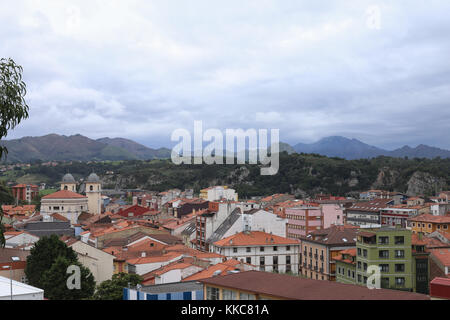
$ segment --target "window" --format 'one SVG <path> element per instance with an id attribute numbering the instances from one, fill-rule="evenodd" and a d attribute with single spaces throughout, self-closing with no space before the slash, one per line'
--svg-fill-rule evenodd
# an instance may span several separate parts
<path id="1" fill-rule="evenodd" d="M 288 246 L 286 247 L 286 251 L 290 251 L 290 248 L 292 247 Z"/>
<path id="2" fill-rule="evenodd" d="M 363 266 L 363 270 L 366 271 L 367 271 L 368 266 L 367 263 L 364 263 Z"/>
<path id="3" fill-rule="evenodd" d="M 428 224 L 428 228 L 431 229 L 431 224 Z"/>
<path id="4" fill-rule="evenodd" d="M 228 290 L 223 289 L 222 295 L 222 299 L 225 300 L 235 300 L 237 299 L 237 295 L 236 291 Z"/>
<path id="5" fill-rule="evenodd" d="M 249 247 L 247 247 L 246 250 L 247 253 L 251 252 L 251 248 Z"/>
<path id="6" fill-rule="evenodd" d="M 233 248 L 233 253 L 237 253 L 238 251 L 238 249 L 237 248 Z"/>
<path id="7" fill-rule="evenodd" d="M 265 265 L 265 257 L 260 257 L 260 265 L 263 266 Z"/>
<path id="8" fill-rule="evenodd" d="M 256 300 L 256 299 L 255 295 L 252 294 L 240 293 L 240 300 Z"/>
<path id="9" fill-rule="evenodd" d="M 361 248 L 358 248 L 357 251 L 357 255 L 360 256 L 361 256 L 361 252 L 362 252 Z"/>
<path id="10" fill-rule="evenodd" d="M 416 226 L 414 222 L 413 221 L 412 225 L 414 228 Z"/>
<path id="11" fill-rule="evenodd" d="M 404 244 L 404 236 L 395 236 L 395 243 L 396 245 L 400 245 Z"/>
<path id="12" fill-rule="evenodd" d="M 381 237 L 379 237 L 379 244 L 386 245 L 384 244 L 389 244 L 389 237 L 385 236 Z"/>
<path id="13" fill-rule="evenodd" d="M 363 280 L 364 279 L 363 283 L 364 281 L 364 284 L 368 284 L 367 283 L 368 278 L 364 276 Z"/>
<path id="14" fill-rule="evenodd" d="M 274 256 L 273 259 L 273 263 L 274 265 L 278 265 L 278 256 Z"/>
<path id="15" fill-rule="evenodd" d="M 405 265 L 403 264 L 396 264 L 395 267 L 395 272 L 404 272 L 405 270 Z"/>
<path id="16" fill-rule="evenodd" d="M 291 264 L 291 256 L 286 256 L 286 264 L 289 264 L 287 265 Z"/>
<path id="17" fill-rule="evenodd" d="M 276 246 L 274 246 L 273 249 L 273 251 L 278 251 L 278 247 Z"/>
<path id="18" fill-rule="evenodd" d="M 219 300 L 219 289 L 217 288 L 211 287 L 207 287 L 207 300 Z"/>
<path id="19" fill-rule="evenodd" d="M 363 257 L 367 258 L 368 252 L 365 248 L 363 251 Z"/>
<path id="20" fill-rule="evenodd" d="M 389 278 L 385 277 L 382 277 L 381 280 L 381 287 L 384 288 L 389 288 Z"/>
<path id="21" fill-rule="evenodd" d="M 444 229 L 448 229 L 448 225 L 444 225 L 443 228 Z"/>
<path id="22" fill-rule="evenodd" d="M 251 264 L 251 257 L 247 257 L 246 259 L 246 263 L 249 264 Z"/>
<path id="23" fill-rule="evenodd" d="M 356 272 L 352 271 L 352 278 L 355 279 L 355 273 Z"/>
<path id="24" fill-rule="evenodd" d="M 381 272 L 389 272 L 389 264 L 380 264 L 379 267 L 381 268 Z"/>
<path id="25" fill-rule="evenodd" d="M 260 247 L 260 252 L 264 252 L 264 247 Z"/>
<path id="26" fill-rule="evenodd" d="M 361 263 L 359 260 L 357 264 L 359 270 L 360 269 L 361 269 L 362 264 Z"/>
<path id="27" fill-rule="evenodd" d="M 358 275 L 358 281 L 359 283 L 362 282 L 362 277 L 359 273 Z"/>
<path id="28" fill-rule="evenodd" d="M 403 250 L 395 250 L 395 257 L 398 258 L 404 258 L 405 256 L 405 251 Z"/>
<path id="29" fill-rule="evenodd" d="M 385 259 L 389 258 L 389 251 L 387 250 L 379 250 L 379 258 L 383 258 Z"/>
<path id="30" fill-rule="evenodd" d="M 395 280 L 395 284 L 398 286 L 404 286 L 405 284 L 405 278 L 401 277 L 396 277 Z"/>

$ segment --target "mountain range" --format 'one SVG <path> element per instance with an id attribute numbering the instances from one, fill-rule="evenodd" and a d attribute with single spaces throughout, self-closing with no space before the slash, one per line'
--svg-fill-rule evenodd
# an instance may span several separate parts
<path id="1" fill-rule="evenodd" d="M 45 161 L 72 160 L 86 161 L 97 160 L 144 160 L 164 158 L 170 157 L 171 150 L 165 148 L 155 149 L 149 148 L 133 141 L 121 138 L 105 138 L 94 140 L 79 134 L 71 136 L 53 134 L 37 137 L 25 137 L 20 139 L 0 141 L 0 145 L 8 147 L 7 162 L 29 162 L 37 160 Z"/>
<path id="2" fill-rule="evenodd" d="M 7 162 L 29 162 L 39 160 L 44 161 L 73 160 L 86 161 L 99 160 L 145 160 L 170 158 L 171 150 L 167 148 L 152 149 L 129 139 L 119 138 L 103 138 L 95 140 L 78 134 L 70 136 L 52 134 L 39 137 L 25 137 L 18 139 L 1 141 L 0 145 L 8 148 Z M 450 158 L 450 151 L 424 145 L 420 145 L 414 148 L 407 146 L 390 151 L 366 144 L 356 139 L 350 139 L 338 136 L 334 136 L 321 139 L 317 143 L 307 144 L 300 143 L 293 146 L 286 143 L 280 143 L 280 151 L 285 151 L 289 153 L 312 153 L 332 157 L 338 157 L 350 160 L 354 159 L 371 158 L 381 156 L 419 158 Z"/>
<path id="3" fill-rule="evenodd" d="M 309 144 L 300 143 L 292 147 L 298 153 L 313 153 L 323 155 L 330 157 L 340 157 L 348 160 L 370 158 L 374 158 L 380 156 L 384 156 L 400 158 L 408 157 L 409 158 L 430 158 L 430 159 L 438 157 L 445 158 L 450 158 L 450 151 L 425 145 L 420 145 L 414 148 L 407 146 L 397 149 L 391 151 L 379 148 L 362 142 L 356 139 L 350 139 L 339 136 L 333 136 L 324 138 L 315 143 Z"/>

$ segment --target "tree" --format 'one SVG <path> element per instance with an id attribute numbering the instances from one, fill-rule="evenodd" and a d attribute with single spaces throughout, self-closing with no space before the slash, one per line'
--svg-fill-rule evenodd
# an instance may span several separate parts
<path id="1" fill-rule="evenodd" d="M 70 261 L 77 262 L 77 254 L 55 235 L 51 235 L 50 237 L 43 237 L 37 242 L 31 250 L 30 254 L 27 258 L 27 262 L 25 270 L 25 273 L 30 285 L 40 288 L 44 287 L 42 280 L 44 273 L 50 269 L 58 257 L 63 257 Z"/>
<path id="2" fill-rule="evenodd" d="M 52 265 L 51 268 L 44 272 L 41 278 L 42 289 L 44 290 L 45 297 L 51 300 L 79 300 L 91 298 L 95 290 L 95 280 L 89 269 L 83 266 L 77 261 L 72 261 L 62 256 L 58 256 Z M 70 266 L 76 266 L 80 268 L 80 288 L 70 289 L 67 284 L 68 280 L 72 275 L 71 273 L 67 273 L 67 271 Z"/>
<path id="3" fill-rule="evenodd" d="M 130 286 L 135 286 L 143 281 L 143 279 L 140 275 L 132 274 L 120 273 L 113 275 L 112 280 L 107 280 L 103 282 L 98 286 L 95 294 L 94 295 L 94 300 L 123 300 L 123 288 Z"/>
<path id="4" fill-rule="evenodd" d="M 26 86 L 22 79 L 23 68 L 15 63 L 12 59 L 4 59 L 3 57 L 0 61 L 0 140 L 7 136 L 8 130 L 13 129 L 24 119 L 28 118 L 28 112 L 29 108 L 24 99 L 26 92 Z M 5 247 L 4 228 L 2 222 L 3 212 L 0 212 L 0 248 Z M 0 160 L 7 152 L 7 148 L 4 146 L 0 146 Z M 4 204 L 3 200 L 0 204 Z"/>
<path id="5" fill-rule="evenodd" d="M 29 114 L 28 113 L 29 108 L 24 98 L 26 94 L 26 85 L 22 80 L 22 76 L 23 68 L 15 63 L 12 59 L 1 58 L 0 61 L 0 140 L 7 136 L 8 130 L 13 129 L 24 119 L 28 118 Z M 0 146 L 0 160 L 4 154 L 7 154 L 7 148 L 4 146 Z"/>

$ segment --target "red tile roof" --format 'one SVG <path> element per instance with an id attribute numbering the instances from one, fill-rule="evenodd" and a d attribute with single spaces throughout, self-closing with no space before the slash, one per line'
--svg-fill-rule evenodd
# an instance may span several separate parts
<path id="1" fill-rule="evenodd" d="M 74 199 L 79 198 L 79 199 L 83 198 L 87 198 L 87 197 L 71 191 L 65 190 L 61 190 L 43 197 L 42 199 Z"/>
<path id="2" fill-rule="evenodd" d="M 416 222 L 436 223 L 450 223 L 450 215 L 444 216 L 436 216 L 429 214 L 424 214 L 419 216 L 410 218 L 408 220 Z"/>
<path id="3" fill-rule="evenodd" d="M 439 248 L 437 249 L 431 249 L 430 251 L 433 256 L 434 257 L 439 261 L 440 261 L 442 265 L 449 267 L 450 267 L 450 248 Z"/>
<path id="4" fill-rule="evenodd" d="M 287 300 L 430 300 L 428 296 L 420 294 L 387 289 L 371 290 L 364 286 L 345 284 L 335 282 L 315 280 L 280 274 L 255 271 L 248 271 L 224 276 L 205 279 L 199 281 L 207 285 L 216 286 L 240 290 L 246 292 L 265 295 Z"/>
<path id="5" fill-rule="evenodd" d="M 274 235 L 259 231 L 253 231 L 248 233 L 242 232 L 218 241 L 213 244 L 219 246 L 227 247 L 236 246 L 240 246 L 257 245 L 255 246 L 264 245 L 299 245 L 298 241 Z"/>

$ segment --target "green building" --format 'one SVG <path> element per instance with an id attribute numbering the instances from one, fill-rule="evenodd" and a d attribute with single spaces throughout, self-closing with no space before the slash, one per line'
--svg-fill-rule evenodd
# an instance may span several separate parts
<path id="1" fill-rule="evenodd" d="M 374 272 L 370 267 L 376 266 L 380 272 L 381 277 L 380 282 L 381 288 L 411 291 L 427 294 L 429 281 L 429 264 L 428 253 L 425 252 L 425 244 L 417 239 L 412 240 L 412 231 L 398 227 L 383 227 L 379 228 L 360 229 L 357 235 L 356 250 L 346 250 L 342 252 L 340 256 L 336 257 L 336 281 L 343 283 L 351 283 L 361 285 L 366 285 L 371 276 Z M 375 284 L 374 280 L 371 284 Z"/>

